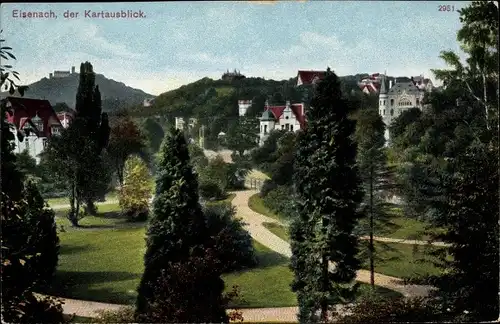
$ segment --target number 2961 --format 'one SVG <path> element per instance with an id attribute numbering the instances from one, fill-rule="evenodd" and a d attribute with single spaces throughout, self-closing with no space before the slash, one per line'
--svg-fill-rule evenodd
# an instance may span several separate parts
<path id="1" fill-rule="evenodd" d="M 442 11 L 453 12 L 454 10 L 454 6 L 452 5 L 438 5 L 438 11 Z"/>

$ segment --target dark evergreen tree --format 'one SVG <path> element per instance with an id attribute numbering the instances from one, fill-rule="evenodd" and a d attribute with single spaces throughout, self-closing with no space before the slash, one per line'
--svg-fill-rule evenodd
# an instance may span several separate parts
<path id="1" fill-rule="evenodd" d="M 356 138 L 358 146 L 358 151 L 357 160 L 361 179 L 363 183 L 365 195 L 362 207 L 362 212 L 366 217 L 367 222 L 363 222 L 364 228 L 361 228 L 361 234 L 369 234 L 369 239 L 367 247 L 370 270 L 370 283 L 373 289 L 375 284 L 374 278 L 375 248 L 373 237 L 374 238 L 375 231 L 385 230 L 396 225 L 390 221 L 391 215 L 390 210 L 391 204 L 386 202 L 383 195 L 395 187 L 393 183 L 394 178 L 393 169 L 387 166 L 387 157 L 384 149 L 385 139 L 384 137 L 385 125 L 377 110 L 369 110 L 361 110 L 358 115 L 356 126 Z"/>
<path id="2" fill-rule="evenodd" d="M 78 173 L 80 181 L 79 185 L 85 193 L 84 197 L 87 213 L 96 214 L 95 200 L 104 198 L 109 182 L 99 181 L 103 177 L 96 177 L 94 172 L 97 168 L 101 171 L 105 171 L 104 161 L 102 161 L 101 152 L 107 145 L 109 138 L 110 130 L 108 118 L 106 113 L 102 113 L 102 104 L 100 92 L 98 87 L 95 83 L 95 73 L 92 66 L 89 62 L 81 63 L 79 85 L 77 90 L 75 107 L 76 113 L 76 118 L 82 121 L 76 125 L 82 128 L 82 133 L 93 148 L 95 163 L 91 170 L 81 167 Z"/>
<path id="3" fill-rule="evenodd" d="M 498 221 L 499 217 L 499 168 L 497 150 L 484 143 L 474 142 L 465 152 L 454 158 L 449 159 L 445 170 L 440 171 L 440 183 L 433 186 L 428 186 L 428 190 L 440 195 L 433 197 L 429 197 L 431 205 L 438 215 L 433 225 L 444 227 L 445 231 L 434 237 L 437 240 L 449 243 L 450 247 L 438 252 L 445 274 L 437 278 L 435 283 L 439 289 L 437 293 L 442 299 L 446 307 L 450 308 L 452 313 L 462 316 L 466 313 L 465 320 L 480 321 L 489 321 L 497 319 L 499 312 L 499 297 L 498 292 L 499 274 L 498 270 L 499 260 L 499 240 L 500 234 Z"/>
<path id="4" fill-rule="evenodd" d="M 328 68 L 325 78 L 319 83 L 307 114 L 308 124 L 303 133 L 298 136 L 294 180 L 297 197 L 298 216 L 292 223 L 291 231 L 292 267 L 295 274 L 295 279 L 291 289 L 297 293 L 299 308 L 299 322 L 304 323 L 318 322 L 318 311 L 321 311 L 321 320 L 327 320 L 331 307 L 336 303 L 354 298 L 357 285 L 351 285 L 360 266 L 360 262 L 356 257 L 358 252 L 357 237 L 352 233 L 360 217 L 358 210 L 363 194 L 356 164 L 356 145 L 352 139 L 355 129 L 355 122 L 347 117 L 351 112 L 347 104 L 342 98 L 338 77 Z M 333 270 L 329 271 L 330 262 Z"/>
<path id="5" fill-rule="evenodd" d="M 153 205 L 154 211 L 147 232 L 145 261 L 145 270 L 138 289 L 136 320 L 148 322 L 155 319 L 154 314 L 159 311 L 153 307 L 158 304 L 156 288 L 159 279 L 166 276 L 169 282 L 175 280 L 175 273 L 168 270 L 186 265 L 198 258 L 203 258 L 205 254 L 214 244 L 210 239 L 204 216 L 199 202 L 197 177 L 191 166 L 187 143 L 181 131 L 172 129 L 163 142 L 159 154 L 155 199 Z M 198 303 L 203 303 L 212 306 L 203 314 L 183 308 L 193 306 L 193 303 L 185 304 L 181 298 L 175 298 L 169 306 L 170 309 L 177 309 L 178 312 L 166 312 L 162 322 L 228 322 L 220 297 L 224 288 L 220 270 L 212 272 L 211 276 L 203 281 L 196 281 L 196 285 L 190 285 L 191 289 L 183 285 L 179 285 L 176 293 L 192 300 L 188 295 L 195 295 Z M 181 318 L 177 317 L 180 313 L 185 315 Z"/>

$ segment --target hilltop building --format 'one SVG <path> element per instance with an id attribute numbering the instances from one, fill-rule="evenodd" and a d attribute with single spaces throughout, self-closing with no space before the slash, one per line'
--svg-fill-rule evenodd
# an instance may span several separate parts
<path id="1" fill-rule="evenodd" d="M 7 122 L 13 126 L 11 129 L 15 136 L 15 146 L 14 153 L 21 153 L 26 150 L 36 160 L 37 164 L 41 161 L 39 155 L 44 149 L 51 136 L 60 134 L 61 130 L 69 126 L 74 117 L 73 113 L 67 112 L 63 112 L 56 114 L 49 101 L 45 100 L 11 97 L 3 99 L 7 101 Z"/>
<path id="2" fill-rule="evenodd" d="M 223 80 L 230 80 L 228 81 L 244 79 L 246 77 L 240 73 L 241 72 L 236 70 L 236 68 L 233 72 L 229 72 L 229 70 L 225 71 L 227 72 L 223 74 L 221 78 Z"/>
<path id="3" fill-rule="evenodd" d="M 60 71 L 56 70 L 52 73 L 49 73 L 49 79 L 56 78 L 62 78 L 72 75 L 70 74 L 75 74 L 75 66 L 72 66 L 71 69 L 71 71 Z"/>
<path id="4" fill-rule="evenodd" d="M 405 111 L 414 108 L 423 109 L 423 102 L 424 94 L 433 90 L 433 86 L 431 81 L 420 76 L 421 77 L 403 78 L 396 78 L 394 82 L 390 81 L 388 85 L 384 76 L 381 81 L 379 100 L 379 114 L 381 115 L 386 127 L 385 133 L 386 145 L 390 145 L 390 140 L 389 127 L 395 119 Z"/>
<path id="5" fill-rule="evenodd" d="M 268 138 L 271 131 L 276 130 L 298 131 L 305 127 L 305 103 L 298 103 L 292 104 L 288 100 L 285 106 L 270 106 L 266 100 L 265 109 L 260 119 L 260 124 L 259 145 L 263 145 L 266 139 Z"/>

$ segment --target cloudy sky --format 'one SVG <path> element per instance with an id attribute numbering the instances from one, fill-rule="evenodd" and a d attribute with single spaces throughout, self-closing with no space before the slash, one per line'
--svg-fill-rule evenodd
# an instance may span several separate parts
<path id="1" fill-rule="evenodd" d="M 18 59 L 12 64 L 20 74 L 23 83 L 28 84 L 46 76 L 54 70 L 68 70 L 84 61 L 90 61 L 97 73 L 156 95 L 204 77 L 218 78 L 227 69 L 239 69 L 244 75 L 280 80 L 296 76 L 297 70 L 324 69 L 329 66 L 339 75 L 380 72 L 386 70 L 389 75 L 406 76 L 423 74 L 433 79 L 429 69 L 446 67 L 438 57 L 441 50 L 457 50 L 456 33 L 460 27 L 458 9 L 465 6 L 470 2 L 384 1 L 295 1 L 273 2 L 269 1 L 241 2 L 212 2 L 113 3 L 93 4 L 89 3 L 47 4 L 2 4 L 0 22 L 3 37 Z M 85 17 L 90 12 L 130 10 L 143 12 L 146 17 L 113 19 Z M 19 18 L 21 11 L 51 11 L 56 14 L 57 18 Z M 453 7 L 453 11 L 438 11 L 438 5 L 447 4 Z M 78 18 L 64 18 L 66 11 L 78 13 Z"/>

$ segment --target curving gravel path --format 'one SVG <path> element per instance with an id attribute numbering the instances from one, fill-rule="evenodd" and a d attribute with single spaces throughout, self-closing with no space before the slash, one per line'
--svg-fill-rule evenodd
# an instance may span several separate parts
<path id="1" fill-rule="evenodd" d="M 259 191 L 253 190 L 235 192 L 236 195 L 232 202 L 235 207 L 237 212 L 237 216 L 241 217 L 247 224 L 247 228 L 253 238 L 274 251 L 288 257 L 292 255 L 289 243 L 276 236 L 261 224 L 267 222 L 282 224 L 278 221 L 251 210 L 248 204 L 248 198 Z M 427 295 L 429 291 L 433 287 L 420 285 L 404 285 L 401 279 L 377 273 L 375 273 L 375 281 L 376 285 L 400 292 L 405 296 L 423 296 Z M 356 280 L 365 283 L 370 283 L 370 272 L 366 270 L 359 270 L 357 274 Z"/>

